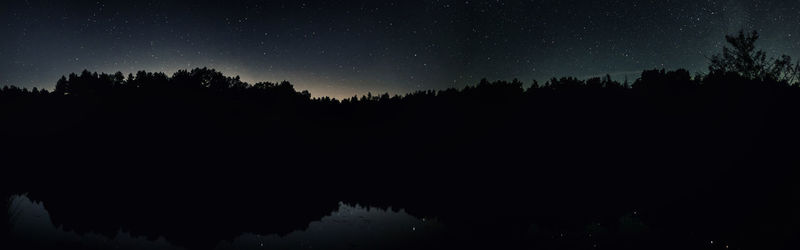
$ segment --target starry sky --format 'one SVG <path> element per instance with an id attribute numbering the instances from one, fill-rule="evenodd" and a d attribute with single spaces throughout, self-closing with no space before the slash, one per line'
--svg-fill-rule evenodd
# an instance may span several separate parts
<path id="1" fill-rule="evenodd" d="M 85 69 L 101 72 L 161 71 L 170 74 L 178 70 L 205 66 L 217 69 L 228 75 L 239 75 L 246 82 L 290 80 L 298 89 L 307 89 L 315 96 L 346 97 L 369 92 L 401 94 L 416 90 L 458 87 L 477 83 L 479 79 L 506 80 L 517 78 L 529 84 L 533 80 L 545 81 L 551 77 L 572 76 L 583 78 L 608 74 L 621 81 L 627 76 L 633 81 L 644 68 L 686 68 L 693 72 L 705 72 L 708 57 L 721 50 L 725 35 L 742 29 L 759 31 L 762 35 L 758 45 L 771 55 L 786 54 L 800 58 L 800 1 L 772 0 L 618 0 L 598 1 L 580 0 L 480 1 L 474 0 L 404 1 L 268 1 L 246 0 L 209 1 L 156 1 L 10 0 L 0 3 L 0 84 L 52 89 L 59 76 Z"/>

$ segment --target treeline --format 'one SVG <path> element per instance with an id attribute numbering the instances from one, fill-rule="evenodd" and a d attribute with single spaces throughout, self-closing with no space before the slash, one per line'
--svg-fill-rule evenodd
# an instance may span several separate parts
<path id="1" fill-rule="evenodd" d="M 654 96 L 669 96 L 693 93 L 702 88 L 714 88 L 718 89 L 743 87 L 795 89 L 800 87 L 800 83 L 789 78 L 779 79 L 775 78 L 757 79 L 747 77 L 737 72 L 713 72 L 709 74 L 692 76 L 690 72 L 684 69 L 669 71 L 655 69 L 643 71 L 633 84 L 612 80 L 610 76 L 581 79 L 571 77 L 553 78 L 542 84 L 534 80 L 529 86 L 518 79 L 510 81 L 499 80 L 491 82 L 484 78 L 475 85 L 468 85 L 461 89 L 429 90 L 412 92 L 404 95 L 372 94 L 351 97 L 340 100 L 328 97 L 312 97 L 308 90 L 297 91 L 289 81 L 283 81 L 279 83 L 263 82 L 252 84 L 241 81 L 239 77 L 229 77 L 213 69 L 203 68 L 196 68 L 191 70 L 179 70 L 170 77 L 166 73 L 141 71 L 126 77 L 120 72 L 111 74 L 92 72 L 85 70 L 78 74 L 74 73 L 60 77 L 53 92 L 35 87 L 30 89 L 13 86 L 4 86 L 0 91 L 0 96 L 5 98 L 45 96 L 62 96 L 96 98 L 111 95 L 133 95 L 154 92 L 178 95 L 238 95 L 250 98 L 304 101 L 315 103 L 345 104 L 364 102 L 401 102 L 406 99 L 412 100 L 422 98 L 439 97 L 443 99 L 453 98 L 494 99 L 520 98 L 537 94 L 558 93 L 583 93 L 602 94 L 612 92 Z"/>
<path id="2" fill-rule="evenodd" d="M 614 249 L 705 249 L 710 239 L 739 248 L 788 249 L 792 244 L 790 235 L 798 235 L 797 153 L 800 149 L 798 65 L 787 56 L 769 60 L 754 45 L 757 33 L 727 36 L 730 47 L 712 58 L 708 73 L 693 75 L 686 70 L 645 70 L 634 82 L 619 82 L 608 76 L 586 80 L 568 77 L 527 84 L 520 81 L 484 81 L 459 89 L 420 91 L 403 95 L 371 94 L 338 100 L 295 90 L 289 82 L 249 84 L 206 67 L 179 71 L 170 76 L 163 73 L 101 74 L 86 71 L 60 78 L 52 91 L 5 86 L 0 93 L 0 157 L 6 167 L 0 191 L 40 194 L 52 210 L 68 209 L 76 192 L 98 192 L 95 200 L 130 208 L 127 197 L 146 197 L 163 201 L 181 200 L 170 215 L 141 216 L 124 222 L 125 228 L 150 232 L 164 230 L 167 238 L 198 245 L 220 241 L 214 237 L 258 230 L 269 223 L 246 216 L 261 212 L 259 204 L 230 208 L 227 202 L 205 202 L 209 200 L 244 201 L 266 196 L 280 196 L 294 202 L 315 199 L 401 206 L 419 216 L 440 216 L 452 227 L 473 226 L 490 236 L 486 241 L 510 246 L 566 246 L 560 240 L 528 242 L 507 235 L 523 235 L 532 223 L 557 231 L 619 218 L 635 209 L 649 230 L 634 240 L 622 237 L 596 241 Z M 108 222 L 88 212 L 86 218 L 72 220 L 53 214 L 55 222 L 90 230 L 116 231 L 121 224 Z M 200 216 L 214 226 L 185 230 L 195 219 Z M 592 250 L 595 239 L 570 241 Z M 471 225 L 477 214 L 487 219 Z M 493 231 L 498 228 L 510 228 L 507 234 Z M 208 215 L 228 211 L 224 216 Z"/>
<path id="3" fill-rule="evenodd" d="M 613 80 L 607 75 L 603 78 L 597 77 L 584 80 L 568 77 L 558 79 L 554 78 L 541 85 L 535 80 L 527 90 L 523 90 L 523 83 L 516 79 L 510 82 L 504 81 L 488 82 L 485 78 L 475 86 L 467 86 L 461 90 L 451 89 L 436 91 L 420 91 L 403 96 L 375 95 L 356 96 L 340 100 L 323 97 L 312 99 L 308 91 L 297 92 L 289 82 L 285 81 L 279 83 L 263 82 L 249 84 L 240 80 L 239 76 L 229 77 L 213 69 L 203 68 L 196 68 L 190 71 L 180 70 L 171 76 L 161 72 L 156 73 L 141 71 L 126 76 L 120 72 L 109 74 L 92 72 L 85 70 L 79 74 L 72 73 L 59 79 L 53 91 L 35 88 L 30 90 L 13 86 L 4 86 L 0 92 L 4 97 L 25 96 L 43 96 L 47 95 L 93 97 L 112 94 L 140 92 L 167 92 L 172 94 L 204 92 L 218 94 L 241 94 L 261 98 L 271 98 L 306 99 L 319 102 L 332 103 L 382 102 L 432 95 L 451 96 L 457 95 L 486 97 L 500 95 L 512 96 L 537 92 L 552 92 L 580 90 L 629 90 L 658 95 L 671 95 L 690 92 L 701 86 L 748 84 L 756 83 L 773 87 L 797 87 L 800 79 L 800 63 L 794 63 L 790 56 L 784 55 L 777 59 L 767 59 L 765 52 L 756 49 L 755 43 L 759 37 L 757 31 L 747 34 L 741 31 L 735 36 L 726 36 L 726 40 L 732 48 L 724 47 L 722 53 L 710 57 L 709 73 L 704 75 L 698 73 L 693 77 L 684 69 L 666 72 L 662 70 L 647 70 L 630 86 L 627 80 L 623 83 Z"/>
<path id="4" fill-rule="evenodd" d="M 161 72 L 152 72 L 138 71 L 135 76 L 129 73 L 127 77 L 120 72 L 111 74 L 92 72 L 85 70 L 79 74 L 72 73 L 67 76 L 63 76 L 57 81 L 54 91 L 50 92 L 45 89 L 40 90 L 36 88 L 30 89 L 13 86 L 4 86 L 1 93 L 5 97 L 28 96 L 48 96 L 98 97 L 105 95 L 132 94 L 139 92 L 163 92 L 171 94 L 190 94 L 199 92 L 216 93 L 240 93 L 244 92 L 262 97 L 273 98 L 303 98 L 308 99 L 311 95 L 306 91 L 297 93 L 287 80 L 280 83 L 260 82 L 252 85 L 241 81 L 239 77 L 228 77 L 213 69 L 203 68 L 197 68 L 190 71 L 180 70 L 174 73 L 171 77 Z"/>

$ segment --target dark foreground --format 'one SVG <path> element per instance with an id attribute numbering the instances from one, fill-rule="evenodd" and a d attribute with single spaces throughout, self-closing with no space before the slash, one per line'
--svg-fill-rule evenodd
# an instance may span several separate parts
<path id="1" fill-rule="evenodd" d="M 109 239 L 119 237 L 121 231 L 153 241 L 163 236 L 169 245 L 192 249 L 243 248 L 235 242 L 252 246 L 265 236 L 287 248 L 308 248 L 317 243 L 331 248 L 622 249 L 791 249 L 796 247 L 800 216 L 800 194 L 796 180 L 800 131 L 800 88 L 780 84 L 730 79 L 706 79 L 702 82 L 653 72 L 630 89 L 611 81 L 586 82 L 566 79 L 526 91 L 516 82 L 485 83 L 469 89 L 418 93 L 404 97 L 379 96 L 344 102 L 311 99 L 285 85 L 265 86 L 261 89 L 163 87 L 157 91 L 109 89 L 71 95 L 25 94 L 2 96 L 2 197 L 26 193 L 26 198 L 42 202 L 54 226 L 83 235 L 91 231 Z M 20 237 L 12 226 L 4 227 L 3 241 L 14 249 L 42 247 Z M 341 228 L 330 234 L 320 230 L 333 221 L 386 229 L 375 231 Z M 338 218 L 337 210 L 364 213 L 368 210 L 375 214 Z M 69 240 L 56 248 L 81 248 L 87 245 Z M 436 234 L 411 235 L 419 228 Z"/>

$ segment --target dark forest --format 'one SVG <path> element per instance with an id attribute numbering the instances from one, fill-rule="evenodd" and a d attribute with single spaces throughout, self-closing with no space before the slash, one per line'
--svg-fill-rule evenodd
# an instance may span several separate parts
<path id="1" fill-rule="evenodd" d="M 28 192 L 32 199 L 45 201 L 55 223 L 76 231 L 112 235 L 120 228 L 149 237 L 163 236 L 174 244 L 194 249 L 207 249 L 242 232 L 284 233 L 299 229 L 328 212 L 339 201 L 404 208 L 414 216 L 436 218 L 453 230 L 443 239 L 423 246 L 431 248 L 534 249 L 710 249 L 791 249 L 796 247 L 800 214 L 800 185 L 796 182 L 800 136 L 800 83 L 800 68 L 787 56 L 771 58 L 754 46 L 759 34 L 742 32 L 727 37 L 728 47 L 709 59 L 708 73 L 693 74 L 686 70 L 645 69 L 637 79 L 618 81 L 609 76 L 585 79 L 567 77 L 538 82 L 480 80 L 478 84 L 456 89 L 418 91 L 403 95 L 371 94 L 339 100 L 299 91 L 288 81 L 250 84 L 211 68 L 184 69 L 172 74 L 140 71 L 135 74 L 82 72 L 62 76 L 51 90 L 5 86 L 0 93 L 0 143 L 3 153 L 2 196 Z M 278 200 L 293 206 L 278 208 L 258 199 Z M 251 214 L 267 211 L 262 219 Z"/>

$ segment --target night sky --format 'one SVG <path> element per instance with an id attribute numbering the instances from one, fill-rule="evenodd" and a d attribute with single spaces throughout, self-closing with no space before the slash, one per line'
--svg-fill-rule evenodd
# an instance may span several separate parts
<path id="1" fill-rule="evenodd" d="M 10 0 L 0 2 L 0 84 L 52 89 L 59 76 L 85 69 L 101 72 L 161 71 L 170 74 L 178 70 L 205 66 L 217 69 L 228 75 L 239 75 L 247 82 L 290 80 L 299 90 L 307 89 L 315 96 L 343 97 L 367 93 L 403 93 L 423 89 L 440 89 L 475 84 L 481 77 L 493 80 L 518 78 L 529 84 L 534 79 L 544 81 L 555 76 L 574 76 L 582 78 L 610 74 L 620 81 L 627 75 L 632 82 L 644 68 L 686 68 L 693 72 L 705 72 L 708 56 L 720 51 L 725 35 L 742 29 L 759 31 L 762 35 L 759 45 L 771 55 L 787 54 L 800 58 L 800 1 L 703 0 L 599 1 L 541 0 L 523 1 L 245 1 L 64 1 Z"/>

